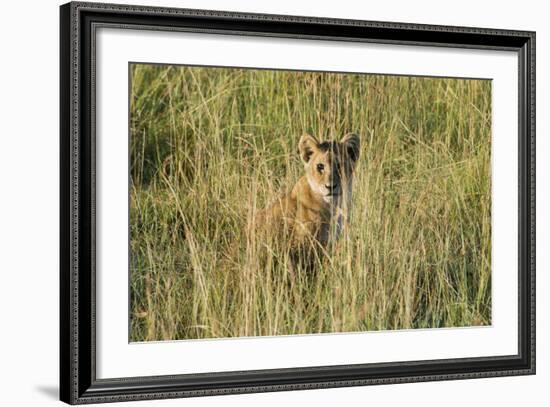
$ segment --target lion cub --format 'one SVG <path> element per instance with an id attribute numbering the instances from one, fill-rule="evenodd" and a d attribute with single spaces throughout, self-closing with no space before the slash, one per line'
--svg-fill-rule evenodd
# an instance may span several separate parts
<path id="1" fill-rule="evenodd" d="M 312 268 L 316 260 L 321 258 L 340 233 L 344 222 L 348 219 L 350 210 L 353 174 L 360 151 L 360 137 L 355 134 L 348 134 L 340 141 L 318 141 L 314 136 L 306 135 L 301 137 L 298 148 L 306 174 L 300 178 L 289 193 L 279 198 L 267 208 L 260 211 L 254 216 L 253 229 L 262 238 L 270 237 L 273 243 L 284 245 L 288 250 L 293 267 L 297 265 L 307 269 Z"/>

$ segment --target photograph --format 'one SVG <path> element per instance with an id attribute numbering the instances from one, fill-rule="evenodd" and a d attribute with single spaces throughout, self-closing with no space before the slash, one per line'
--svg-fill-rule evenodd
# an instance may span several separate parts
<path id="1" fill-rule="evenodd" d="M 491 219 L 492 79 L 394 75 L 371 73 L 307 71 L 129 62 L 129 342 L 347 333 L 375 331 L 479 327 L 492 325 L 492 224 Z"/>
<path id="2" fill-rule="evenodd" d="M 59 85 L 58 115 L 50 109 L 46 117 L 58 120 L 58 161 L 49 153 L 47 160 L 58 164 L 59 240 L 58 316 L 59 400 L 71 404 L 148 401 L 230 395 L 229 400 L 274 403 L 302 394 L 300 404 L 328 404 L 357 397 L 375 402 L 420 400 L 439 403 L 453 393 L 451 404 L 464 405 L 473 394 L 485 403 L 519 403 L 525 396 L 512 383 L 529 383 L 530 395 L 545 380 L 513 377 L 537 375 L 537 309 L 536 257 L 536 40 L 545 26 L 540 15 L 529 17 L 528 7 L 494 15 L 494 6 L 459 7 L 451 14 L 415 4 L 335 7 L 324 10 L 295 2 L 255 8 L 192 2 L 184 7 L 146 3 L 138 5 L 72 2 L 58 6 L 56 81 L 39 74 L 40 83 Z M 16 205 L 34 205 L 28 213 L 48 218 L 39 189 L 32 199 L 11 199 Z M 44 120 L 18 120 L 34 126 L 42 141 Z M 440 388 L 427 399 L 423 381 Z M 36 65 L 17 64 L 18 70 Z"/>

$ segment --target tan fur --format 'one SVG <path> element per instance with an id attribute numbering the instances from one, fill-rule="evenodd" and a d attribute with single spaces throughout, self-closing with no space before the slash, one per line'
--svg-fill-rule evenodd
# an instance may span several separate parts
<path id="1" fill-rule="evenodd" d="M 289 248 L 292 262 L 309 267 L 315 260 L 323 255 L 339 234 L 343 224 L 349 219 L 349 208 L 351 201 L 352 177 L 359 154 L 360 141 L 357 135 L 349 134 L 339 142 L 319 142 L 314 136 L 306 135 L 301 137 L 298 148 L 304 166 L 305 174 L 299 179 L 290 192 L 278 199 L 268 207 L 255 215 L 252 225 L 253 230 L 262 238 L 270 237 L 272 241 L 281 242 Z"/>

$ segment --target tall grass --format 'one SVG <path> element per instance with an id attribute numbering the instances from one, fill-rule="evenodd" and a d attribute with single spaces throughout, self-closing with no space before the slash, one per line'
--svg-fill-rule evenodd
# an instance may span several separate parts
<path id="1" fill-rule="evenodd" d="M 131 66 L 131 181 L 130 194 L 131 242 L 131 341 L 316 333 L 483 325 L 491 323 L 491 198 L 490 193 L 491 85 L 488 81 L 323 73 L 143 65 Z M 351 130 L 362 136 L 362 149 L 354 180 L 352 226 L 313 275 L 290 274 L 284 253 L 249 240 L 244 231 L 251 214 L 290 188 L 304 172 L 297 153 L 298 138 L 307 131 L 321 139 L 340 138 Z"/>

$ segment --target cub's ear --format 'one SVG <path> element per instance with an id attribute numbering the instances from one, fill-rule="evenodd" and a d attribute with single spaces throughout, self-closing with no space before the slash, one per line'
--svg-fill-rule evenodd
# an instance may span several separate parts
<path id="1" fill-rule="evenodd" d="M 349 156 L 354 163 L 358 160 L 360 153 L 360 137 L 356 134 L 350 133 L 343 137 L 341 141 L 345 148 Z"/>
<path id="2" fill-rule="evenodd" d="M 314 136 L 308 135 L 306 134 L 301 137 L 298 146 L 299 152 L 303 162 L 306 163 L 308 162 L 314 152 L 317 151 L 319 142 Z"/>

